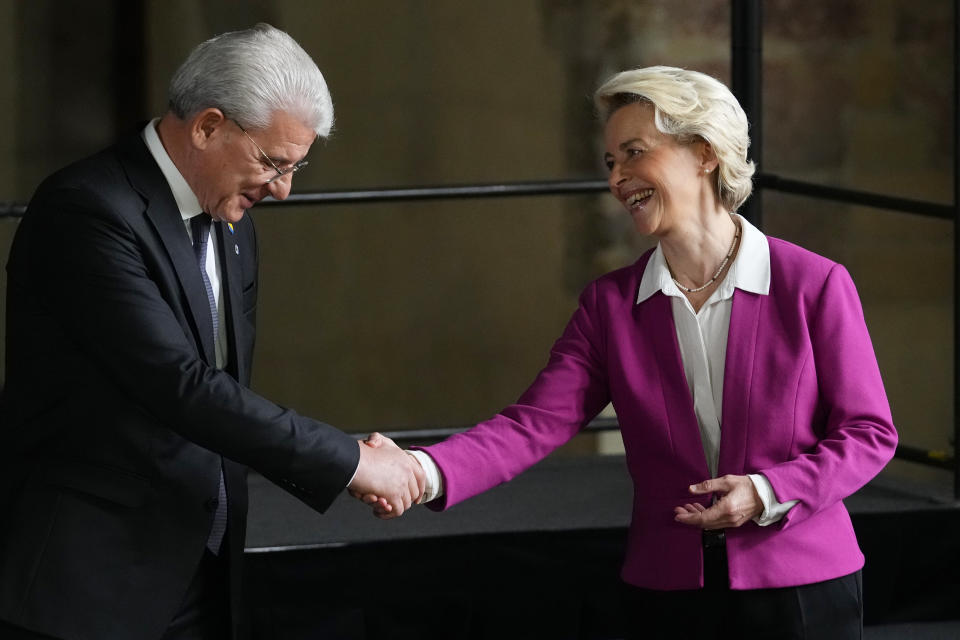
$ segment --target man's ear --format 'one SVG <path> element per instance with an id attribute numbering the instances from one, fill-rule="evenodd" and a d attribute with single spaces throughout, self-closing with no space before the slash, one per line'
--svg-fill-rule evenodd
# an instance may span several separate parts
<path id="1" fill-rule="evenodd" d="M 189 126 L 191 142 L 195 148 L 203 150 L 209 147 L 221 133 L 222 128 L 227 124 L 227 119 L 221 110 L 211 107 L 198 112 L 190 121 Z"/>

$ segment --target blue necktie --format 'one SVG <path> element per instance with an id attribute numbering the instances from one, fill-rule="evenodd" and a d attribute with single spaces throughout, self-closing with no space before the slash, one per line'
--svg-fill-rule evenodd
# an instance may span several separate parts
<path id="1" fill-rule="evenodd" d="M 212 319 L 214 347 L 215 352 L 219 334 L 219 315 L 213 290 L 206 268 L 206 262 L 211 223 L 211 218 L 204 212 L 190 219 L 194 251 L 198 264 L 203 283 L 206 291 Z M 227 501 L 223 471 L 221 463 L 217 504 L 213 522 L 207 541 L 207 548 L 214 554 L 218 556 L 226 528 L 227 522 Z"/>

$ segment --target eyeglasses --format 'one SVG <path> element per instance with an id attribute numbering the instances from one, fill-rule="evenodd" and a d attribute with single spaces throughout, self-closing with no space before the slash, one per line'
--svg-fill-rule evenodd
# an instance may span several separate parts
<path id="1" fill-rule="evenodd" d="M 263 157 L 276 172 L 278 174 L 270 178 L 265 184 L 270 184 L 276 180 L 281 178 L 286 175 L 295 173 L 309 164 L 307 160 L 302 160 L 286 168 L 282 169 L 270 158 L 253 138 L 243 127 L 240 123 L 231 118 L 240 129 L 256 147 Z"/>

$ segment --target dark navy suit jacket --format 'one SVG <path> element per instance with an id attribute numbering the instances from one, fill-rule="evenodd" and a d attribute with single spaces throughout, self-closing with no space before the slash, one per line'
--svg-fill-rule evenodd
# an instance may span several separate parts
<path id="1" fill-rule="evenodd" d="M 257 295 L 257 246 L 254 225 L 248 214 L 230 230 L 218 223 L 229 340 L 229 364 L 224 371 L 215 367 L 209 305 L 188 235 L 167 182 L 138 134 L 116 146 L 54 174 L 40 186 L 17 230 L 7 267 L 6 387 L 0 414 L 0 619 L 59 638 L 159 639 L 178 607 L 205 547 L 212 519 L 222 455 L 229 500 L 229 531 L 225 548 L 230 560 L 231 591 L 235 607 L 247 512 L 246 467 L 252 467 L 314 508 L 324 511 L 348 482 L 360 458 L 356 441 L 334 428 L 274 404 L 249 390 Z"/>

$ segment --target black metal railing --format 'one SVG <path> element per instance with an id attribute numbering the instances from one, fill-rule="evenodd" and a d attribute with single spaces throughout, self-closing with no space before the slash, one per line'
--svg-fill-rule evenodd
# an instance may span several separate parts
<path id="1" fill-rule="evenodd" d="M 0 202 L 0 219 L 5 218 L 20 218 L 25 212 L 27 205 L 9 202 Z"/>
<path id="2" fill-rule="evenodd" d="M 257 208 L 306 205 L 355 204 L 453 199 L 477 199 L 490 198 L 602 194 L 608 192 L 608 183 L 604 178 L 590 179 L 549 180 L 525 182 L 371 188 L 293 193 L 283 201 L 267 198 L 257 204 Z M 956 214 L 955 206 L 807 182 L 766 173 L 758 173 L 754 180 L 757 191 L 767 190 L 868 207 L 952 220 Z M 18 218 L 24 214 L 27 205 L 16 203 L 0 203 L 0 218 Z M 751 201 L 760 199 L 752 196 Z"/>
<path id="3" fill-rule="evenodd" d="M 281 207 L 330 204 L 363 204 L 367 203 L 430 200 L 599 194 L 608 191 L 607 181 L 602 179 L 581 179 L 489 184 L 397 187 L 311 192 L 294 194 L 282 201 L 265 199 L 257 207 Z M 951 206 L 799 181 L 768 174 L 759 174 L 755 179 L 758 188 L 876 208 L 950 219 L 955 217 L 955 208 Z M 955 455 L 939 450 L 928 450 L 901 443 L 897 450 L 897 458 L 933 467 L 957 471 Z M 394 439 L 407 441 L 440 439 L 466 429 L 468 427 L 440 427 L 428 429 L 395 427 L 384 434 Z M 620 428 L 615 418 L 596 419 L 587 427 L 587 431 L 613 430 Z M 17 217 L 23 214 L 25 205 L 0 203 L 0 217 Z"/>
<path id="4" fill-rule="evenodd" d="M 954 135 L 954 204 L 955 208 L 954 223 L 954 367 L 954 446 L 955 452 L 954 497 L 960 500 L 960 455 L 956 455 L 960 446 L 960 0 L 954 0 L 954 108 L 953 113 Z"/>
<path id="5" fill-rule="evenodd" d="M 414 444 L 422 444 L 439 441 L 458 433 L 466 431 L 471 425 L 464 426 L 424 428 L 416 427 L 404 428 L 406 427 L 394 428 L 380 432 L 384 435 L 398 442 Z M 950 471 L 954 470 L 956 462 L 954 454 L 944 450 L 930 450 L 899 443 L 895 455 L 899 459 Z M 613 431 L 619 431 L 620 427 L 617 417 L 603 417 L 595 419 L 585 426 L 582 433 Z M 369 434 L 363 433 L 355 433 L 353 437 L 362 438 Z"/>

